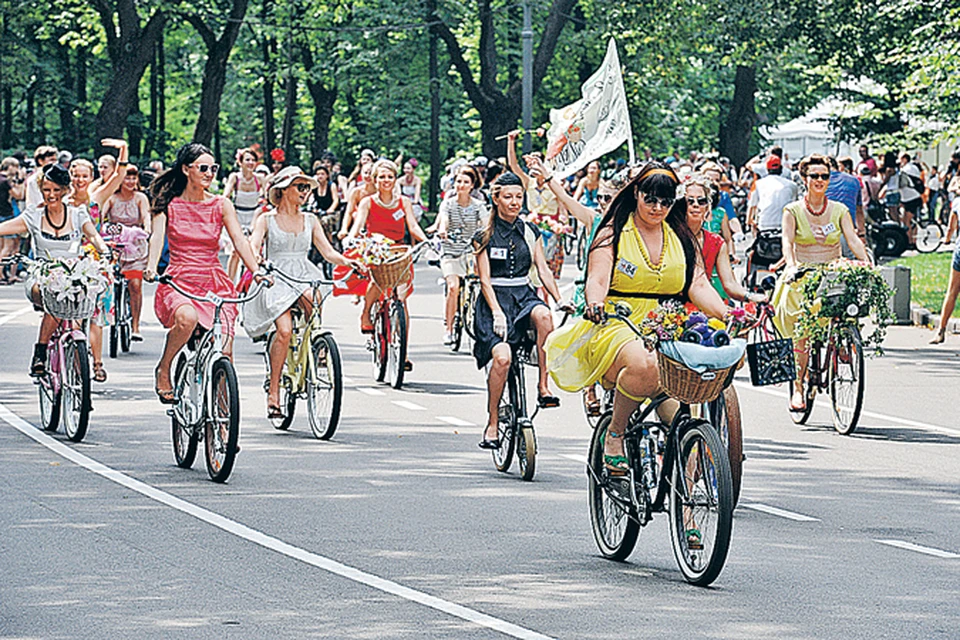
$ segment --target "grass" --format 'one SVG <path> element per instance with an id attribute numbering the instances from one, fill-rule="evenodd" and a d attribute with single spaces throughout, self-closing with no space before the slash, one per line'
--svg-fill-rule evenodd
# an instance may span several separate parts
<path id="1" fill-rule="evenodd" d="M 889 264 L 909 267 L 911 271 L 911 302 L 919 304 L 934 314 L 939 316 L 951 269 L 952 252 L 921 254 L 914 256 L 895 259 Z M 953 312 L 953 317 L 960 317 L 960 304 Z"/>

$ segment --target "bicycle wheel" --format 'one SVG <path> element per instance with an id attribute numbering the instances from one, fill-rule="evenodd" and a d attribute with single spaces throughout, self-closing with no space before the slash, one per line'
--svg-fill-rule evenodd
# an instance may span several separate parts
<path id="1" fill-rule="evenodd" d="M 735 387 L 729 385 L 718 398 L 704 406 L 704 415 L 708 417 L 711 423 L 716 429 L 724 446 L 728 453 L 732 479 L 733 497 L 733 507 L 737 505 L 739 498 L 742 474 L 743 450 L 740 407 L 739 400 Z"/>
<path id="2" fill-rule="evenodd" d="M 374 332 L 371 338 L 372 343 L 371 346 L 373 373 L 376 381 L 380 382 L 384 380 L 387 372 L 387 336 L 389 329 L 388 325 L 389 320 L 383 310 L 385 302 L 378 302 L 373 306 Z"/>
<path id="3" fill-rule="evenodd" d="M 478 280 L 471 280 L 468 289 L 463 315 L 463 327 L 470 339 L 475 340 L 474 323 L 476 304 L 479 293 L 480 286 Z"/>
<path id="4" fill-rule="evenodd" d="M 120 348 L 123 353 L 128 353 L 131 347 L 132 333 L 132 309 L 130 299 L 129 288 L 123 285 L 122 290 L 123 294 L 118 309 L 121 314 L 122 320 L 119 324 L 119 336 Z"/>
<path id="5" fill-rule="evenodd" d="M 118 357 L 120 334 L 119 327 L 115 318 L 115 320 L 109 324 L 109 357 L 114 358 Z"/>
<path id="6" fill-rule="evenodd" d="M 670 533 L 675 556 L 686 581 L 699 586 L 707 586 L 715 580 L 723 568 L 729 548 L 732 528 L 732 482 L 727 453 L 716 431 L 707 423 L 701 420 L 690 419 L 684 424 L 679 425 L 679 453 L 672 467 L 669 494 Z"/>
<path id="7" fill-rule="evenodd" d="M 407 356 L 407 329 L 405 311 L 403 303 L 395 299 L 390 306 L 389 333 L 387 343 L 387 381 L 395 389 L 401 389 L 405 372 L 404 368 Z"/>
<path id="8" fill-rule="evenodd" d="M 829 356 L 828 369 L 828 380 L 833 412 L 834 425 L 837 432 L 844 435 L 852 433 L 856 428 L 862 408 L 864 385 L 864 357 L 861 338 L 858 328 L 853 325 L 846 325 L 841 328 L 834 338 L 834 346 Z"/>
<path id="9" fill-rule="evenodd" d="M 615 498 L 606 484 L 603 460 L 603 439 L 611 420 L 609 413 L 601 418 L 591 440 L 588 461 L 588 496 L 592 529 L 596 543 L 601 554 L 606 558 L 619 561 L 625 560 L 632 552 L 637 542 L 640 526 L 638 522 L 630 516 L 628 508 L 621 499 Z"/>
<path id="10" fill-rule="evenodd" d="M 505 387 L 501 396 L 498 412 L 498 439 L 500 443 L 500 447 L 491 451 L 496 469 L 501 472 L 506 473 L 511 468 L 515 447 L 514 435 L 516 431 L 516 412 L 509 399 L 509 385 L 512 379 L 508 378 L 508 383 Z"/>
<path id="11" fill-rule="evenodd" d="M 238 447 L 240 412 L 240 405 L 236 374 L 232 364 L 227 358 L 223 357 L 214 363 L 211 371 L 212 403 L 209 409 L 212 415 L 207 416 L 204 435 L 207 471 L 211 479 L 216 482 L 225 482 L 232 471 Z"/>
<path id="12" fill-rule="evenodd" d="M 198 442 L 198 435 L 196 431 L 186 425 L 180 423 L 176 416 L 176 410 L 171 412 L 172 440 L 176 463 L 179 468 L 191 468 L 195 460 Z M 181 352 L 176 362 L 174 380 L 176 389 L 183 391 L 185 387 L 182 380 L 184 370 L 187 364 L 187 356 Z"/>
<path id="13" fill-rule="evenodd" d="M 90 390 L 90 374 L 89 359 L 86 342 L 79 342 L 67 337 L 64 347 L 64 360 L 61 378 L 63 383 L 61 405 L 64 430 L 67 437 L 71 442 L 81 442 L 86 433 L 91 405 Z"/>
<path id="14" fill-rule="evenodd" d="M 516 450 L 517 459 L 522 479 L 526 481 L 532 481 L 536 470 L 536 459 L 537 445 L 535 433 L 532 423 L 527 422 L 517 433 Z"/>
<path id="15" fill-rule="evenodd" d="M 937 222 L 932 221 L 921 221 L 917 226 L 915 240 L 916 250 L 921 253 L 929 253 L 937 250 L 943 242 L 945 234 L 943 227 Z"/>
<path id="16" fill-rule="evenodd" d="M 307 401 L 309 422 L 315 438 L 327 440 L 333 436 L 338 426 L 341 408 L 343 388 L 340 353 L 336 342 L 331 334 L 323 334 L 313 339 L 312 343 L 314 370 L 309 373 L 307 383 Z"/>
<path id="17" fill-rule="evenodd" d="M 453 320 L 452 336 L 453 340 L 451 344 L 452 351 L 459 352 L 462 343 L 463 331 L 463 315 L 462 311 L 463 307 L 464 290 L 462 285 L 458 296 L 457 307 Z"/>
<path id="18" fill-rule="evenodd" d="M 50 372 L 45 376 L 37 380 L 39 396 L 41 427 L 44 431 L 56 431 L 58 427 L 60 419 L 62 393 L 54 393 Z"/>

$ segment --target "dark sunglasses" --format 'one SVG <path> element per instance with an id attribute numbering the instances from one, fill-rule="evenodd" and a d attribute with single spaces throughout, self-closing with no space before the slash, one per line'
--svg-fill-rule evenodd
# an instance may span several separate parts
<path id="1" fill-rule="evenodd" d="M 663 208 L 668 209 L 672 207 L 675 201 L 675 198 L 663 197 L 663 198 L 655 196 L 651 194 L 644 193 L 642 194 L 644 203 L 652 207 L 658 204 Z"/>
<path id="2" fill-rule="evenodd" d="M 604 203 L 612 201 L 613 197 L 612 195 L 606 194 L 601 194 L 597 196 L 597 200 L 600 202 L 604 202 Z"/>
<path id="3" fill-rule="evenodd" d="M 807 175 L 808 178 L 812 180 L 817 180 L 830 181 L 830 173 L 812 173 Z"/>
<path id="4" fill-rule="evenodd" d="M 706 206 L 710 203 L 710 199 L 706 197 L 702 196 L 700 197 L 687 197 L 686 201 L 688 205 L 693 205 L 695 204 L 702 207 Z"/>
<path id="5" fill-rule="evenodd" d="M 305 193 L 310 191 L 311 188 L 309 184 L 305 183 L 299 183 L 295 185 L 292 185 L 301 193 Z"/>
<path id="6" fill-rule="evenodd" d="M 217 174 L 220 168 L 218 164 L 193 164 L 189 166 L 193 166 L 195 168 L 201 173 L 210 173 Z"/>

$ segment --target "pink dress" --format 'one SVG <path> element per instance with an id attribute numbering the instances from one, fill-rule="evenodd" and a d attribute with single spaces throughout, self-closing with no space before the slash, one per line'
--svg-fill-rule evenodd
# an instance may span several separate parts
<path id="1" fill-rule="evenodd" d="M 219 262 L 219 242 L 223 225 L 222 219 L 224 198 L 217 196 L 205 202 L 188 202 L 180 198 L 173 198 L 167 209 L 166 233 L 169 245 L 170 261 L 165 273 L 173 277 L 178 286 L 197 295 L 213 292 L 222 297 L 237 297 L 236 289 Z M 214 307 L 212 303 L 194 301 L 178 293 L 171 286 L 160 284 L 155 295 L 155 312 L 162 325 L 168 328 L 173 325 L 175 312 L 181 305 L 188 304 L 197 308 L 200 326 L 210 329 L 213 323 Z M 238 313 L 237 305 L 225 304 L 220 311 L 224 334 L 234 336 L 234 326 Z"/>

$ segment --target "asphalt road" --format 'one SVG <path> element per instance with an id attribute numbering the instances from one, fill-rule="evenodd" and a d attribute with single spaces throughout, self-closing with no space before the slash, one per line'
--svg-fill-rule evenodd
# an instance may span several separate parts
<path id="1" fill-rule="evenodd" d="M 106 359 L 109 382 L 96 386 L 90 431 L 80 445 L 39 432 L 37 394 L 26 373 L 38 322 L 18 287 L 0 287 L 0 613 L 1 638 L 616 638 L 639 637 L 730 638 L 955 638 L 960 632 L 960 506 L 960 428 L 955 411 L 960 369 L 960 336 L 932 348 L 923 329 L 891 328 L 886 357 L 867 361 L 866 415 L 854 436 L 836 435 L 822 396 L 808 426 L 789 421 L 784 388 L 755 389 L 739 378 L 747 461 L 728 565 L 709 589 L 687 586 L 675 565 L 664 516 L 647 527 L 628 563 L 600 559 L 590 531 L 583 463 L 590 434 L 576 396 L 561 393 L 562 408 L 541 412 L 536 421 L 541 451 L 535 483 L 495 472 L 490 456 L 477 448 L 485 411 L 484 379 L 469 356 L 449 353 L 441 344 L 439 271 L 420 268 L 412 308 L 412 372 L 401 392 L 373 382 L 354 307 L 347 299 L 332 300 L 324 317 L 340 343 L 347 379 L 342 423 L 332 442 L 315 440 L 302 414 L 289 432 L 276 431 L 266 422 L 261 349 L 242 336 L 235 348 L 242 398 L 242 449 L 229 484 L 209 482 L 200 455 L 192 471 L 176 468 L 171 449 L 169 420 L 152 392 L 152 373 L 164 335 L 147 304 L 144 342 L 117 360 Z"/>

